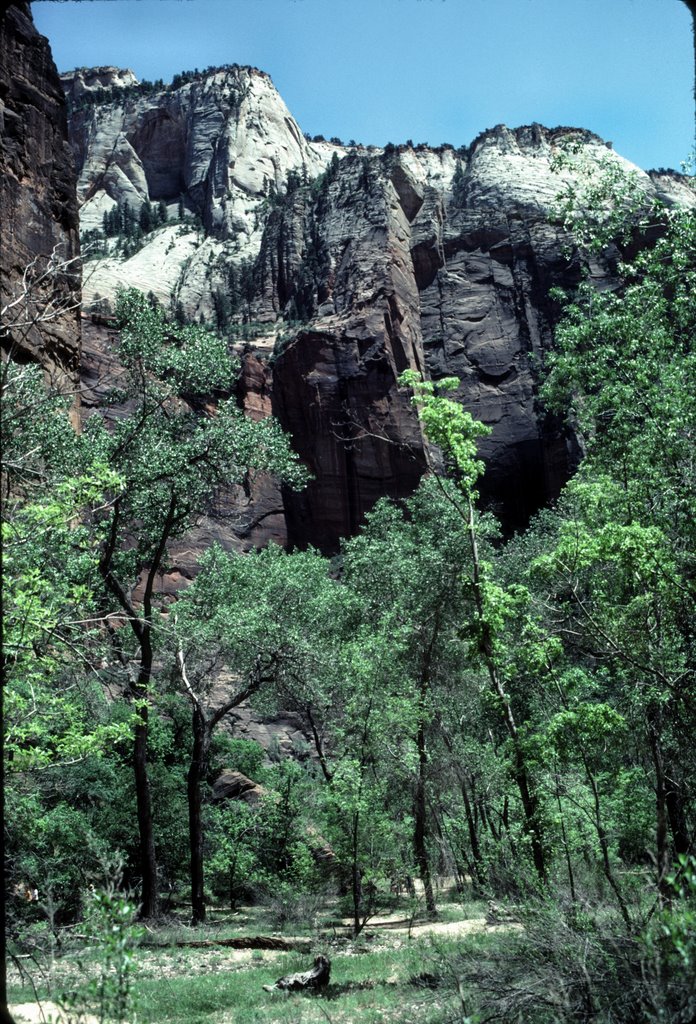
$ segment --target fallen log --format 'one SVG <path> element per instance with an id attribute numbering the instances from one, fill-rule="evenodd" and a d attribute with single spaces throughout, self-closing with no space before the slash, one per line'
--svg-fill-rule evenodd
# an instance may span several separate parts
<path id="1" fill-rule="evenodd" d="M 273 985 L 264 985 L 263 989 L 270 992 L 275 990 L 290 991 L 296 991 L 310 989 L 318 989 L 326 987 L 329 983 L 331 963 L 327 957 L 320 955 L 315 958 L 313 967 L 308 971 L 296 973 L 282 977 Z"/>
<path id="2" fill-rule="evenodd" d="M 237 949 L 277 950 L 307 952 L 311 950 L 312 943 L 310 939 L 285 939 L 273 936 L 240 936 L 242 937 L 211 939 L 190 939 L 174 940 L 167 942 L 142 942 L 141 947 L 156 948 L 180 947 L 193 948 L 210 948 L 223 947 Z"/>
<path id="3" fill-rule="evenodd" d="M 505 908 L 500 906 L 492 900 L 488 900 L 488 911 L 486 915 L 486 923 L 489 925 L 495 925 L 503 923 L 519 923 L 520 919 L 516 914 L 516 907 L 512 906 Z"/>

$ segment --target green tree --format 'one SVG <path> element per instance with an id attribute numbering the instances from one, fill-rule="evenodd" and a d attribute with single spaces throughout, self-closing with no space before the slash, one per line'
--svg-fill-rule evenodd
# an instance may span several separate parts
<path id="1" fill-rule="evenodd" d="M 694 766 L 684 740 L 695 713 L 687 681 L 693 674 L 694 567 L 696 484 L 692 455 L 696 428 L 696 364 L 692 342 L 696 316 L 693 286 L 696 279 L 696 221 L 691 213 L 677 212 L 667 215 L 664 236 L 621 269 L 623 281 L 618 291 L 599 294 L 585 286 L 568 308 L 559 330 L 545 395 L 557 407 L 565 405 L 584 441 L 586 455 L 579 474 L 566 491 L 553 549 L 539 564 L 576 631 L 573 648 L 585 659 L 600 654 L 609 671 L 614 699 L 649 752 L 655 799 L 655 845 L 659 879 L 665 899 L 672 855 L 689 851 L 693 829 L 686 816 Z"/>
<path id="2" fill-rule="evenodd" d="M 323 660 L 329 658 L 326 636 L 334 609 L 333 595 L 339 589 L 329 577 L 327 561 L 314 551 L 287 554 L 275 545 L 243 556 L 224 553 L 215 547 L 203 557 L 201 574 L 178 602 L 176 627 L 179 638 L 178 664 L 181 683 L 192 705 L 193 717 L 194 751 L 189 772 L 189 802 L 194 920 L 201 921 L 205 915 L 203 888 L 203 834 L 201 818 L 201 784 L 207 773 L 213 732 L 234 707 L 251 698 L 270 708 L 277 699 L 285 706 L 296 705 L 311 716 L 311 707 L 305 704 L 303 685 L 308 677 L 322 670 Z M 217 707 L 210 707 L 210 694 L 222 670 L 245 682 Z"/>
<path id="3" fill-rule="evenodd" d="M 463 645 L 457 636 L 465 609 L 460 577 L 469 555 L 468 540 L 456 511 L 444 492 L 445 483 L 426 478 L 414 497 L 401 506 L 382 500 L 368 516 L 364 530 L 344 546 L 344 584 L 359 596 L 364 620 L 391 645 L 395 676 L 399 679 L 399 697 L 410 748 L 403 757 L 404 775 L 412 790 L 413 854 L 423 884 L 427 911 L 432 918 L 436 913 L 429 848 L 430 818 L 428 808 L 435 802 L 429 792 L 432 774 L 432 747 L 436 740 L 435 724 L 442 716 L 440 689 L 445 678 L 457 671 L 457 652 L 463 656 Z M 376 711 L 382 713 L 381 702 Z"/>
<path id="4" fill-rule="evenodd" d="M 155 213 L 148 198 L 141 205 L 139 215 L 139 225 L 145 235 L 152 230 L 155 222 Z"/>
<path id="5" fill-rule="evenodd" d="M 214 290 L 212 297 L 215 314 L 215 321 L 218 332 L 224 333 L 229 327 L 233 309 L 231 300 L 227 294 L 218 288 Z"/>
<path id="6" fill-rule="evenodd" d="M 158 613 L 155 584 L 167 560 L 167 542 L 187 530 L 206 509 L 220 485 L 243 481 L 252 468 L 273 471 L 290 484 L 301 484 L 303 476 L 285 438 L 272 421 L 255 422 L 245 417 L 233 400 L 223 397 L 233 389 L 236 369 L 222 341 L 199 327 L 177 327 L 167 322 L 161 307 L 153 308 L 142 294 L 130 289 L 118 297 L 116 314 L 121 326 L 120 357 L 126 373 L 125 386 L 111 397 L 114 402 L 130 401 L 133 412 L 109 428 L 100 416 L 90 418 L 83 437 L 94 457 L 113 468 L 123 482 L 120 491 L 94 521 L 100 545 L 99 569 L 105 592 L 105 612 L 111 599 L 125 618 L 137 652 L 135 673 L 129 674 L 132 656 L 122 628 L 109 629 L 115 650 L 129 678 L 129 690 L 137 711 L 133 754 L 143 883 L 142 913 L 146 918 L 156 912 L 156 865 L 147 759 L 149 695 L 153 671 Z M 196 412 L 189 402 L 210 394 L 220 396 L 214 412 Z M 132 596 L 139 580 L 141 596 Z"/>
<path id="7" fill-rule="evenodd" d="M 78 518 L 102 506 L 105 492 L 119 486 L 119 479 L 108 471 L 59 483 L 52 495 L 22 504 L 2 526 L 3 564 L 4 667 L 7 686 L 5 708 L 5 750 L 13 771 L 24 772 L 73 762 L 121 735 L 121 731 L 95 721 L 100 692 L 98 671 L 88 672 L 103 659 L 103 647 L 93 589 L 99 557 L 93 539 Z"/>
<path id="8" fill-rule="evenodd" d="M 479 551 L 481 534 L 480 521 L 475 509 L 476 482 L 484 467 L 477 456 L 476 440 L 489 432 L 489 428 L 474 420 L 462 406 L 437 392 L 455 388 L 459 382 L 452 377 L 434 383 L 421 380 L 414 371 L 405 371 L 399 379 L 402 384 L 413 388 L 414 398 L 428 438 L 440 447 L 448 462 L 459 492 L 459 500 L 456 505 L 468 535 L 470 552 L 470 570 L 465 581 L 472 599 L 471 620 L 471 654 L 478 659 L 488 673 L 491 692 L 510 741 L 513 775 L 523 807 L 525 827 L 530 841 L 535 869 L 542 884 L 547 878 L 546 845 L 538 798 L 528 759 L 506 684 L 515 682 L 514 678 L 506 678 L 505 667 L 514 667 L 505 657 L 503 640 L 505 623 L 524 594 L 500 586 L 491 576 L 490 567 L 481 559 Z"/>
<path id="9" fill-rule="evenodd" d="M 316 812 L 319 821 L 324 821 L 328 836 L 347 878 L 356 935 L 375 908 L 371 894 L 374 876 L 390 857 L 392 824 L 386 811 L 389 777 L 376 767 L 383 762 L 385 739 L 404 718 L 401 703 L 393 693 L 385 706 L 375 691 L 398 677 L 392 643 L 383 633 L 378 635 L 360 619 L 364 610 L 354 591 L 331 577 L 328 561 L 312 551 L 289 555 L 272 546 L 259 554 L 241 557 L 212 552 L 206 561 L 206 572 L 180 603 L 183 616 L 189 599 L 194 605 L 189 632 L 192 656 L 209 665 L 212 652 L 226 650 L 224 657 L 243 674 L 243 659 L 266 651 L 275 657 L 273 686 L 257 687 L 254 696 L 260 707 L 293 709 L 302 714 L 312 732 L 324 786 Z M 298 854 L 297 869 L 306 880 L 308 876 Z M 291 874 L 284 873 L 281 885 L 291 884 Z"/>
<path id="10" fill-rule="evenodd" d="M 69 419 L 73 398 L 47 386 L 43 372 L 37 365 L 22 365 L 9 361 L 2 365 L 2 414 L 0 432 L 2 488 L 3 612 L 3 672 L 6 685 L 5 749 L 15 771 L 25 771 L 76 758 L 99 745 L 99 728 L 92 732 L 71 676 L 76 666 L 92 667 L 102 658 L 93 590 L 98 557 L 95 540 L 82 519 L 98 512 L 121 483 L 119 475 L 97 459 L 87 460 Z M 88 691 L 98 675 L 85 683 Z M 68 465 L 75 475 L 65 473 Z"/>
<path id="11" fill-rule="evenodd" d="M 403 747 L 402 737 L 413 732 L 411 709 L 403 706 L 393 642 L 371 629 L 369 624 L 356 622 L 344 638 L 323 679 L 323 692 L 315 691 L 313 713 L 315 737 L 322 737 L 321 754 L 322 771 L 326 784 L 323 797 L 327 833 L 347 881 L 354 935 L 358 935 L 377 908 L 377 895 L 380 878 L 394 866 L 395 852 L 409 842 L 402 833 L 407 824 L 390 814 L 390 790 L 394 782 L 394 773 L 384 771 L 385 753 L 394 747 L 401 754 Z"/>
<path id="12" fill-rule="evenodd" d="M 452 192 L 453 200 L 456 206 L 462 206 L 465 194 L 465 178 L 461 161 L 457 160 L 452 182 Z"/>

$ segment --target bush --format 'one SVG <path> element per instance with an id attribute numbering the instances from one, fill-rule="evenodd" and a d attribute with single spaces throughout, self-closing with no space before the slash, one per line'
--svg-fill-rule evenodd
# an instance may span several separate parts
<path id="1" fill-rule="evenodd" d="M 142 932 L 135 924 L 136 904 L 120 889 L 121 873 L 120 863 L 105 864 L 107 879 L 104 888 L 87 892 L 84 902 L 84 920 L 86 933 L 95 942 L 97 951 L 97 973 L 83 984 L 59 996 L 58 1000 L 69 1019 L 78 1022 L 84 1019 L 87 1014 L 95 1014 L 99 1023 L 135 1021 L 136 1017 L 133 1001 L 134 960 L 133 953 Z"/>
<path id="2" fill-rule="evenodd" d="M 255 782 L 263 782 L 264 772 L 263 765 L 265 754 L 260 744 L 254 741 L 233 737 L 225 733 L 219 733 L 214 736 L 211 750 L 209 780 L 212 784 L 222 771 L 238 771 Z"/>
<path id="3" fill-rule="evenodd" d="M 653 917 L 643 935 L 644 949 L 640 960 L 647 1019 L 651 1021 L 686 1024 L 696 1019 L 696 857 L 679 857 L 679 868 L 670 880 L 674 893 L 674 900 Z"/>
<path id="4" fill-rule="evenodd" d="M 607 908 L 550 899 L 515 908 L 520 924 L 496 935 L 494 944 L 485 949 L 463 947 L 456 955 L 433 942 L 428 959 L 440 978 L 455 978 L 466 1009 L 477 1019 L 540 1024 L 688 1024 L 696 1018 L 696 860 L 683 861 L 675 902 L 653 916 L 646 927 L 628 933 L 619 914 Z M 633 907 L 633 917 L 638 918 L 639 908 Z"/>

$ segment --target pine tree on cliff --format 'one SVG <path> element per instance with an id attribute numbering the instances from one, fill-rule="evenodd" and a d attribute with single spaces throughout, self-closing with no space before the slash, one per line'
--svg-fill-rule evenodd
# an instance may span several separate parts
<path id="1" fill-rule="evenodd" d="M 139 216 L 139 223 L 144 233 L 148 233 L 152 229 L 154 220 L 152 206 L 149 200 L 145 200 L 141 206 Z"/>

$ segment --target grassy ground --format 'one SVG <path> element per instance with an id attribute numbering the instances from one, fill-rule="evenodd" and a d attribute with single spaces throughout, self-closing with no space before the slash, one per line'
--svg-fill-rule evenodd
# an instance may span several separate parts
<path id="1" fill-rule="evenodd" d="M 433 926 L 409 917 L 403 907 L 367 926 L 364 935 L 354 942 L 340 926 L 312 934 L 311 952 L 240 950 L 212 946 L 201 950 L 173 945 L 184 938 L 223 938 L 241 934 L 271 934 L 270 924 L 257 909 L 248 911 L 237 920 L 221 917 L 217 923 L 197 931 L 172 923 L 149 932 L 134 953 L 134 1000 L 139 1024 L 339 1024 L 390 1022 L 421 1022 L 427 1024 L 465 1019 L 454 979 L 433 972 L 432 959 L 434 943 L 442 953 L 466 945 L 471 949 L 501 939 L 497 929 L 486 928 L 481 904 L 462 905 L 443 902 L 442 920 Z M 262 988 L 286 974 L 309 968 L 318 952 L 331 957 L 331 984 L 320 994 L 267 992 Z M 50 968 L 53 993 L 72 987 L 96 968 L 95 954 L 76 943 L 71 951 L 65 951 Z M 31 988 L 11 977 L 10 1004 L 36 1002 Z M 45 962 L 33 976 L 46 979 L 49 967 Z M 50 997 L 46 981 L 38 987 L 39 997 Z"/>

